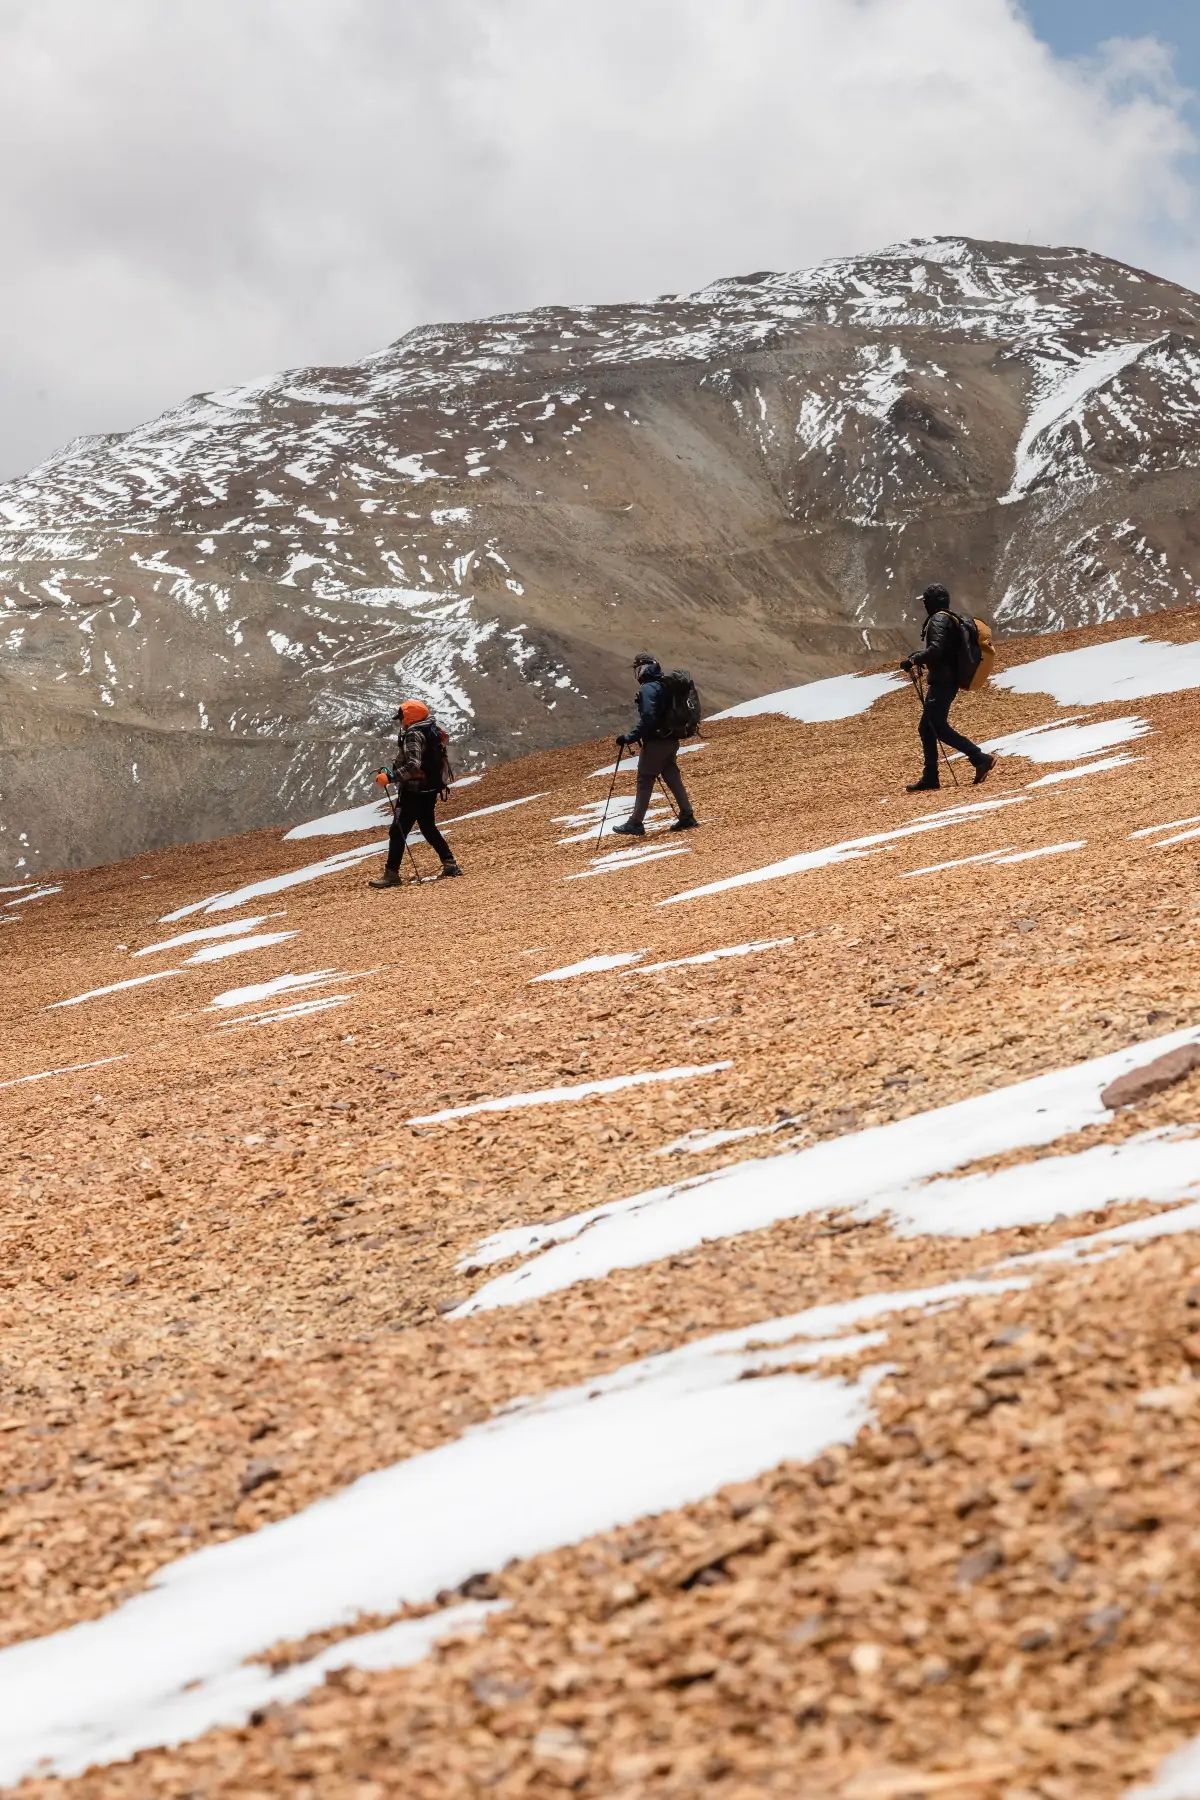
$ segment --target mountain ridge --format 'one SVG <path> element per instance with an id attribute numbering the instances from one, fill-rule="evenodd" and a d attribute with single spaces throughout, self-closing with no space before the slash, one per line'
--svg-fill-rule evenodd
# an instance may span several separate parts
<path id="1" fill-rule="evenodd" d="M 1000 630 L 1059 629 L 1181 604 L 1200 592 L 1200 548 L 1192 524 L 1200 462 L 1200 299 L 1173 285 L 1091 253 L 943 238 L 832 261 L 807 272 L 732 278 L 656 302 L 540 310 L 417 330 L 353 366 L 292 371 L 196 397 L 128 434 L 79 441 L 0 492 L 0 866 L 20 874 L 280 821 L 359 799 L 386 749 L 386 721 L 402 690 L 426 697 L 453 730 L 465 769 L 614 727 L 627 711 L 632 651 L 652 646 L 691 666 L 712 709 L 786 682 L 867 666 L 912 641 L 915 590 L 936 575 Z"/>

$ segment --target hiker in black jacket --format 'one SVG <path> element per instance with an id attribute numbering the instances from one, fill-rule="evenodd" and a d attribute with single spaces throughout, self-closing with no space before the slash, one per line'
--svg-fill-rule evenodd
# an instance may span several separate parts
<path id="1" fill-rule="evenodd" d="M 437 879 L 456 877 L 462 873 L 449 846 L 436 825 L 435 810 L 439 798 L 445 798 L 447 784 L 453 775 L 445 761 L 446 738 L 423 702 L 410 701 L 403 704 L 392 720 L 400 725 L 397 756 L 391 773 L 399 794 L 390 831 L 388 856 L 382 874 L 368 883 L 371 888 L 382 889 L 400 886 L 400 872 L 406 840 L 414 824 L 418 826 L 424 839 L 441 859 L 442 869 Z"/>
<path id="2" fill-rule="evenodd" d="M 637 699 L 638 717 L 633 730 L 616 738 L 619 749 L 635 744 L 640 745 L 634 806 L 627 819 L 612 828 L 615 834 L 641 837 L 645 835 L 644 819 L 656 782 L 661 777 L 678 804 L 678 816 L 670 828 L 672 832 L 693 829 L 698 823 L 677 766 L 680 738 L 669 733 L 667 694 L 662 682 L 662 670 L 657 660 L 646 653 L 635 658 L 634 667 L 639 684 Z"/>
<path id="3" fill-rule="evenodd" d="M 975 785 L 985 781 L 997 759 L 954 730 L 948 722 L 949 709 L 958 692 L 959 648 L 959 625 L 950 609 L 950 593 L 937 583 L 926 588 L 922 596 L 928 616 L 922 631 L 923 649 L 901 661 L 900 667 L 907 672 L 924 670 L 929 678 L 918 728 L 924 756 L 924 770 L 920 780 L 907 786 L 910 793 L 939 789 L 938 741 L 962 753 L 973 764 Z"/>

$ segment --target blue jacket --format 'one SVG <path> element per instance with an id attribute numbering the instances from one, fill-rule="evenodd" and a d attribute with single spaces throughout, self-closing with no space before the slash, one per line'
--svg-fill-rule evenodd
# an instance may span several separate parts
<path id="1" fill-rule="evenodd" d="M 671 735 L 662 729 L 667 710 L 667 696 L 661 679 L 653 677 L 641 681 L 637 697 L 637 720 L 633 729 L 628 735 L 631 741 L 644 742 L 663 738 Z"/>

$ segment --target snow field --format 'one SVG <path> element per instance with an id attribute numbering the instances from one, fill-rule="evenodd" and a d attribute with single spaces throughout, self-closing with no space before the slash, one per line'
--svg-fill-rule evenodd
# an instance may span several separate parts
<path id="1" fill-rule="evenodd" d="M 9 900 L 4 903 L 6 909 L 11 909 L 38 900 L 46 898 L 63 891 L 63 886 L 59 885 L 36 886 L 30 891 L 7 890 L 16 893 L 16 898 Z"/>
<path id="2" fill-rule="evenodd" d="M 284 833 L 284 842 L 323 836 L 346 834 L 374 829 L 387 823 L 392 815 L 392 804 L 385 798 L 342 810 L 301 824 Z"/>
<path id="3" fill-rule="evenodd" d="M 279 1678 L 249 1660 L 281 1642 L 431 1599 L 476 1571 L 540 1554 L 652 1513 L 677 1508 L 790 1460 L 810 1460 L 832 1445 L 850 1442 L 868 1419 L 871 1391 L 883 1370 L 869 1370 L 853 1381 L 781 1367 L 862 1352 L 879 1344 L 879 1334 L 858 1329 L 908 1308 L 944 1305 L 1025 1285 L 1019 1276 L 868 1296 L 706 1338 L 534 1400 L 518 1401 L 451 1442 L 364 1477 L 291 1517 L 167 1565 L 147 1590 L 100 1619 L 0 1651 L 0 1681 L 8 1702 L 0 1722 L 0 1781 L 13 1784 L 34 1769 L 64 1775 L 245 1720 L 262 1699 L 306 1692 L 332 1667 L 396 1667 L 465 1620 L 462 1608 L 344 1641 Z M 465 1614 L 475 1624 L 486 1608 Z"/>
<path id="4" fill-rule="evenodd" d="M 1077 840 L 1011 853 L 1001 850 L 986 852 L 969 857 L 902 873 L 899 879 L 909 879 L 968 865 L 988 865 L 994 867 L 1017 864 L 1050 856 L 1077 851 L 1086 847 L 1086 840 Z"/>
<path id="5" fill-rule="evenodd" d="M 1014 469 L 1010 490 L 1001 497 L 1001 504 L 1010 504 L 1024 497 L 1053 468 L 1056 448 L 1054 435 L 1072 423 L 1087 442 L 1083 411 L 1085 402 L 1098 389 L 1118 376 L 1124 368 L 1152 347 L 1148 341 L 1120 344 L 1047 369 L 1040 398 L 1030 411 L 1015 453 Z"/>
<path id="6" fill-rule="evenodd" d="M 634 795 L 614 795 L 608 798 L 585 802 L 578 811 L 556 817 L 550 822 L 567 826 L 573 834 L 556 840 L 562 846 L 599 841 L 612 835 L 616 827 L 628 818 L 635 804 Z M 647 833 L 664 829 L 667 819 L 672 816 L 671 807 L 657 798 L 648 809 L 644 821 Z"/>
<path id="7" fill-rule="evenodd" d="M 1200 1027 L 929 1112 L 645 1192 L 550 1223 L 513 1228 L 485 1238 L 468 1260 L 478 1266 L 523 1257 L 523 1263 L 485 1284 L 450 1316 L 458 1317 L 534 1299 L 588 1279 L 663 1259 L 710 1239 L 731 1237 L 787 1219 L 837 1209 L 862 1219 L 887 1218 L 901 1235 L 926 1232 L 967 1236 L 1108 1204 L 1128 1197 L 1180 1199 L 1200 1177 L 1200 1139 L 1134 1141 L 1134 1148 L 1051 1158 L 985 1176 L 953 1174 L 975 1161 L 1017 1149 L 1042 1147 L 1109 1116 L 1099 1097 L 1109 1081 L 1178 1045 L 1200 1041 Z"/>

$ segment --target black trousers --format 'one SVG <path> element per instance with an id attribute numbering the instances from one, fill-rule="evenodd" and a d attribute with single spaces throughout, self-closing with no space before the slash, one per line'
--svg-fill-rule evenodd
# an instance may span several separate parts
<path id="1" fill-rule="evenodd" d="M 629 823 L 642 823 L 651 801 L 656 781 L 661 778 L 676 800 L 681 817 L 691 818 L 693 809 L 678 769 L 677 759 L 679 738 L 651 739 L 642 745 L 638 762 L 635 804 L 629 816 Z"/>
<path id="2" fill-rule="evenodd" d="M 436 825 L 435 812 L 438 796 L 434 791 L 411 791 L 402 789 L 395 816 L 389 834 L 388 871 L 399 874 L 406 840 L 414 824 L 419 826 L 422 836 L 444 863 L 454 861 L 453 853 Z"/>
<path id="3" fill-rule="evenodd" d="M 938 686 L 927 690 L 918 728 L 924 755 L 924 780 L 938 780 L 938 741 L 960 752 L 977 766 L 985 755 L 977 745 L 953 729 L 948 720 L 950 707 L 957 693 L 957 688 Z"/>

